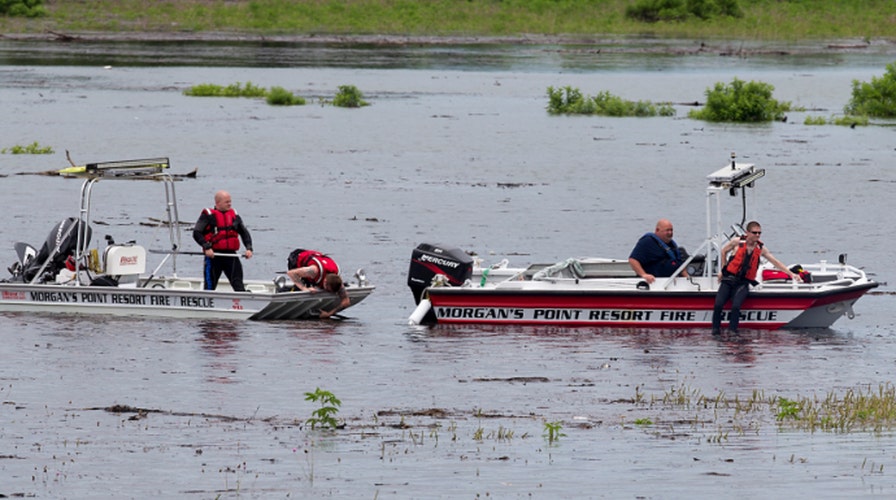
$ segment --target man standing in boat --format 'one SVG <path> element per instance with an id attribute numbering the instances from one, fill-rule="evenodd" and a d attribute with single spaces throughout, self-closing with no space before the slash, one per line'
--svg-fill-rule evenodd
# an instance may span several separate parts
<path id="1" fill-rule="evenodd" d="M 683 262 L 684 257 L 679 247 L 673 239 L 673 225 L 668 219 L 661 219 L 656 223 L 655 233 L 646 233 L 638 240 L 629 257 L 629 262 L 631 267 L 639 277 L 643 278 L 647 283 L 652 284 L 656 277 L 670 277 Z M 681 276 L 687 276 L 687 272 L 683 270 Z"/>
<path id="2" fill-rule="evenodd" d="M 789 276 L 794 281 L 800 281 L 799 277 L 776 258 L 769 251 L 760 240 L 761 232 L 761 225 L 755 221 L 750 221 L 746 227 L 746 232 L 743 236 L 732 238 L 721 248 L 721 270 L 718 275 L 720 283 L 716 297 L 712 319 L 712 335 L 720 335 L 722 311 L 726 302 L 730 299 L 731 305 L 729 316 L 729 331 L 736 334 L 739 324 L 741 306 L 749 294 L 749 286 L 759 284 L 756 280 L 760 258 L 763 257 Z M 733 254 L 729 260 L 729 255 L 733 250 Z"/>
<path id="3" fill-rule="evenodd" d="M 214 290 L 223 271 L 234 291 L 245 291 L 242 266 L 237 253 L 240 247 L 240 237 L 246 249 L 245 256 L 248 260 L 253 255 L 251 235 L 240 217 L 232 207 L 231 195 L 226 191 L 221 190 L 216 193 L 214 200 L 215 204 L 214 208 L 207 208 L 202 211 L 194 227 L 193 234 L 194 240 L 202 247 L 204 255 L 204 290 Z M 215 255 L 218 251 L 222 255 Z"/>

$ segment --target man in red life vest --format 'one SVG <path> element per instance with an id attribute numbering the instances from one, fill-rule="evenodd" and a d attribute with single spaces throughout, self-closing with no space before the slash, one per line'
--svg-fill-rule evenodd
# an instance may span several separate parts
<path id="1" fill-rule="evenodd" d="M 314 293 L 321 289 L 336 294 L 340 299 L 339 304 L 330 311 L 320 311 L 320 318 L 325 320 L 351 304 L 339 272 L 339 267 L 333 259 L 319 251 L 311 250 L 295 249 L 288 258 L 288 269 L 287 274 L 298 288 L 303 291 Z"/>
<path id="2" fill-rule="evenodd" d="M 749 292 L 749 286 L 758 284 L 755 279 L 757 274 L 760 257 L 764 257 L 776 267 L 785 272 L 793 281 L 800 281 L 799 277 L 773 256 L 760 240 L 761 230 L 760 224 L 754 220 L 747 224 L 745 236 L 733 238 L 721 248 L 722 268 L 718 276 L 720 284 L 716 297 L 712 319 L 712 335 L 720 335 L 722 309 L 730 298 L 731 304 L 729 326 L 729 331 L 736 333 L 739 325 L 740 309 Z M 729 253 L 733 250 L 734 254 L 729 261 Z"/>
<path id="3" fill-rule="evenodd" d="M 245 291 L 242 266 L 237 253 L 240 247 L 240 237 L 246 249 L 245 256 L 248 260 L 253 254 L 251 236 L 241 218 L 232 207 L 231 194 L 222 190 L 215 194 L 215 208 L 207 208 L 202 211 L 194 227 L 193 234 L 194 240 L 202 247 L 204 255 L 204 290 L 214 290 L 222 272 L 226 275 L 234 291 Z M 216 251 L 226 255 L 216 256 Z"/>

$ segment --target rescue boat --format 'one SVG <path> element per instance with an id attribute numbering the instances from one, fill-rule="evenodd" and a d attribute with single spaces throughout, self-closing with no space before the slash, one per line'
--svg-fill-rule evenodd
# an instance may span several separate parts
<path id="1" fill-rule="evenodd" d="M 287 277 L 276 273 L 269 279 L 245 279 L 245 292 L 235 292 L 223 276 L 215 290 L 203 290 L 203 278 L 180 276 L 177 271 L 177 257 L 202 254 L 181 250 L 177 203 L 174 179 L 167 171 L 169 163 L 168 157 L 88 164 L 75 174 L 84 178 L 80 193 L 80 205 L 77 217 L 67 217 L 53 227 L 40 250 L 22 241 L 14 245 L 18 258 L 9 268 L 10 276 L 0 281 L 0 311 L 36 313 L 63 313 L 182 318 L 203 318 L 249 320 L 292 320 L 317 318 L 321 310 L 330 310 L 340 302 L 334 293 L 294 291 Z M 159 181 L 164 185 L 166 219 L 157 224 L 168 229 L 168 249 L 149 250 L 133 241 L 117 244 L 111 236 L 106 236 L 106 247 L 101 251 L 93 246 L 90 221 L 94 186 L 102 180 Z M 354 281 L 345 280 L 346 290 L 353 306 L 365 299 L 376 288 L 368 283 L 365 273 L 360 269 L 354 274 Z M 160 255 L 158 264 L 148 273 L 148 255 Z M 236 253 L 221 258 L 241 258 Z"/>
<path id="2" fill-rule="evenodd" d="M 537 264 L 516 268 L 509 266 L 506 259 L 491 267 L 456 247 L 421 242 L 412 252 L 407 282 L 417 305 L 409 319 L 409 324 L 520 324 L 580 327 L 663 328 L 710 328 L 721 263 L 721 247 L 732 238 L 743 235 L 747 212 L 747 193 L 766 172 L 753 164 L 737 162 L 733 154 L 730 163 L 707 176 L 706 201 L 707 236 L 698 249 L 684 260 L 671 277 L 659 278 L 649 284 L 632 271 L 627 259 L 593 258 L 571 258 L 558 263 Z M 868 291 L 878 286 L 861 268 L 848 264 L 845 252 L 832 261 L 802 262 L 789 267 L 803 279 L 793 280 L 766 261 L 761 263 L 757 279 L 741 309 L 739 327 L 764 330 L 829 327 L 842 316 L 854 317 L 853 304 Z M 721 212 L 722 198 L 727 195 L 742 197 L 743 214 L 739 221 L 723 229 Z M 723 314 L 723 327 L 729 323 L 727 307 Z"/>

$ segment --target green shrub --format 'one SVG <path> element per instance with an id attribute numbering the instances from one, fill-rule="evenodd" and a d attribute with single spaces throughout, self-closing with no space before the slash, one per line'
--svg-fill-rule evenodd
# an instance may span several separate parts
<path id="1" fill-rule="evenodd" d="M 5 15 L 11 17 L 26 17 L 33 18 L 47 15 L 46 9 L 43 5 L 43 0 L 0 0 L 0 15 Z"/>
<path id="2" fill-rule="evenodd" d="M 353 85 L 343 85 L 338 88 L 337 93 L 333 100 L 332 104 L 337 107 L 356 108 L 369 105 L 370 104 L 363 100 L 363 94 L 358 88 Z"/>
<path id="3" fill-rule="evenodd" d="M 848 115 L 888 118 L 896 117 L 896 63 L 887 64 L 885 74 L 879 78 L 872 77 L 871 83 L 861 82 L 853 79 L 852 88 L 852 98 L 843 111 Z"/>
<path id="4" fill-rule="evenodd" d="M 596 115 L 618 117 L 675 116 L 675 110 L 670 105 L 664 104 L 658 106 L 648 101 L 627 101 L 606 91 L 601 92 L 597 95 L 592 97 L 584 96 L 578 89 L 567 86 L 563 88 L 548 87 L 547 91 L 549 102 L 547 110 L 551 114 L 573 114 Z"/>
<path id="5" fill-rule="evenodd" d="M 731 84 L 716 83 L 714 88 L 706 90 L 707 101 L 705 106 L 701 109 L 696 109 L 689 112 L 689 117 L 696 119 L 714 122 L 766 122 L 783 119 L 785 112 L 791 110 L 791 104 L 787 102 L 779 102 L 772 97 L 774 87 L 767 83 L 751 81 L 747 82 L 735 78 Z"/>
<path id="6" fill-rule="evenodd" d="M 743 17 L 743 12 L 736 0 L 639 0 L 638 2 L 627 7 L 625 13 L 626 17 L 640 21 L 647 22 L 674 21 L 685 21 L 692 17 L 705 20 L 721 16 L 726 16 L 738 18 Z"/>
<path id="7" fill-rule="evenodd" d="M 807 116 L 804 121 L 804 125 L 816 126 L 819 125 L 825 125 L 829 122 L 823 117 L 819 116 L 814 117 L 810 116 Z"/>
<path id="8" fill-rule="evenodd" d="M 306 100 L 300 96 L 296 96 L 291 92 L 282 87 L 276 86 L 270 89 L 266 98 L 266 102 L 271 105 L 280 105 L 285 106 L 298 105 L 302 105 L 306 104 Z"/>

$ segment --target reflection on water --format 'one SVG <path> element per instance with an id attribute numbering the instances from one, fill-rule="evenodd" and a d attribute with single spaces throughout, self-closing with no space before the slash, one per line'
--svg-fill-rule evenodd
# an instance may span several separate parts
<path id="1" fill-rule="evenodd" d="M 879 43 L 843 51 L 834 50 L 822 40 L 816 43 L 765 44 L 720 41 L 708 44 L 704 41 L 676 40 L 630 37 L 572 44 L 518 43 L 448 43 L 430 44 L 398 41 L 394 43 L 327 43 L 267 40 L 257 41 L 79 41 L 72 42 L 22 41 L 0 41 L 0 64 L 26 66 L 128 66 L 141 67 L 174 66 L 277 68 L 338 68 L 503 71 L 523 70 L 531 72 L 556 71 L 586 72 L 600 70 L 688 71 L 726 67 L 740 70 L 765 67 L 814 68 L 839 65 L 848 59 L 850 63 L 872 66 L 884 66 L 896 50 L 889 43 Z"/>

